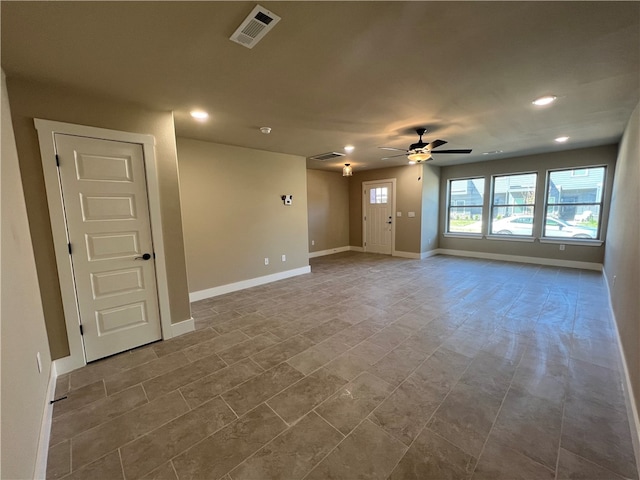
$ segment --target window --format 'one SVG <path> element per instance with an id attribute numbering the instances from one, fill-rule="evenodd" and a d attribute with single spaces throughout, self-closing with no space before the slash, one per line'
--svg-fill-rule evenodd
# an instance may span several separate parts
<path id="1" fill-rule="evenodd" d="M 482 223 L 484 196 L 484 187 L 485 181 L 483 177 L 465 179 L 449 180 L 448 199 L 447 233 L 459 233 L 482 234 Z"/>
<path id="2" fill-rule="evenodd" d="M 384 204 L 388 203 L 388 187 L 381 187 L 377 188 L 370 188 L 370 204 Z"/>
<path id="3" fill-rule="evenodd" d="M 598 239 L 601 220 L 602 206 L 602 192 L 606 171 L 606 167 L 588 167 L 590 168 L 569 169 L 549 171 L 547 179 L 547 193 L 545 211 L 545 223 L 542 236 L 548 238 Z"/>
<path id="4" fill-rule="evenodd" d="M 524 236 L 533 236 L 533 222 L 537 173 L 520 174 L 497 176 L 493 177 L 492 193 L 490 234 Z"/>

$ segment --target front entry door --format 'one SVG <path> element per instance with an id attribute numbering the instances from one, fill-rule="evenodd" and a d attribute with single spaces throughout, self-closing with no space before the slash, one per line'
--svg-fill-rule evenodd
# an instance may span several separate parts
<path id="1" fill-rule="evenodd" d="M 54 134 L 59 163 L 59 171 L 69 240 L 72 265 L 86 359 L 91 361 L 161 339 L 161 333 L 143 151 L 142 146 L 137 144 L 59 134 Z"/>
<path id="2" fill-rule="evenodd" d="M 393 188 L 392 182 L 378 182 L 380 183 L 367 182 L 363 188 L 365 199 L 365 213 L 364 222 L 365 226 L 364 251 L 373 253 L 392 254 L 392 210 Z"/>

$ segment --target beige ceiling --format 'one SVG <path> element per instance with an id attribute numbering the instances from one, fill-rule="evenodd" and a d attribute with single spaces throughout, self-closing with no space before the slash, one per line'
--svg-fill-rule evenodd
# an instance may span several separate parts
<path id="1" fill-rule="evenodd" d="M 406 164 L 406 158 L 380 160 L 389 154 L 377 146 L 407 147 L 418 139 L 411 130 L 422 125 L 428 129 L 425 140 L 444 139 L 450 143 L 440 149 L 473 148 L 471 155 L 441 155 L 433 161 L 438 165 L 477 161 L 618 142 L 631 112 L 640 99 L 640 2 L 260 2 L 283 19 L 251 50 L 230 41 L 229 37 L 257 3 L 247 2 L 1 2 L 2 66 L 7 75 L 46 80 L 136 102 L 157 109 L 175 111 L 177 136 L 305 156 L 341 149 L 351 143 L 357 149 L 344 160 L 329 162 L 307 161 L 310 168 L 338 169 L 347 160 L 359 169 Z M 553 107 L 535 108 L 530 101 L 548 92 L 560 97 Z M 205 124 L 194 121 L 187 112 L 196 107 L 207 110 L 211 116 Z M 571 139 L 562 147 L 552 140 L 563 134 Z M 271 135 L 260 134 L 260 126 L 272 126 Z M 498 149 L 504 153 L 485 155 Z"/>

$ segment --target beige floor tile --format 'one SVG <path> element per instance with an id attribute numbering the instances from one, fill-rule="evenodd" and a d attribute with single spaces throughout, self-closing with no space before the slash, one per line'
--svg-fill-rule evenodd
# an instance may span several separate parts
<path id="1" fill-rule="evenodd" d="M 178 456 L 172 460 L 179 479 L 186 478 L 200 479 L 219 478 L 234 468 L 264 445 L 286 429 L 286 425 L 270 408 L 263 404 Z"/>
<path id="2" fill-rule="evenodd" d="M 216 398 L 192 410 L 147 434 L 120 448 L 122 462 L 125 474 L 127 479 L 139 478 L 162 465 L 167 459 L 172 458 L 236 419 L 236 416 L 220 398 Z"/>
<path id="3" fill-rule="evenodd" d="M 297 335 L 291 338 L 273 346 L 251 357 L 254 361 L 264 369 L 268 369 L 292 357 L 314 345 L 314 342 L 305 337 Z"/>
<path id="4" fill-rule="evenodd" d="M 355 380 L 344 386 L 331 397 L 321 404 L 315 411 L 343 434 L 347 435 L 372 411 L 389 396 L 394 387 L 383 380 L 367 372 L 366 372 L 358 376 Z"/>
<path id="5" fill-rule="evenodd" d="M 188 407 L 179 392 L 174 392 L 130 411 L 128 413 L 80 434 L 72 439 L 72 467 L 74 471 L 80 467 L 90 463 L 123 445 L 181 415 L 188 411 Z"/>
<path id="6" fill-rule="evenodd" d="M 65 477 L 65 480 L 101 479 L 117 480 L 124 479 L 120 459 L 117 451 L 110 453 L 86 466 L 71 473 L 69 476 Z"/>
<path id="7" fill-rule="evenodd" d="M 218 354 L 226 363 L 230 365 L 250 356 L 258 353 L 280 342 L 280 340 L 274 335 L 270 333 L 265 333 L 244 341 L 224 350 L 220 351 Z"/>
<path id="8" fill-rule="evenodd" d="M 386 479 L 407 449 L 402 443 L 390 436 L 378 427 L 366 420 L 354 431 L 313 470 L 305 479 L 310 480 L 342 479 L 346 480 L 357 479 L 369 480 L 378 479 Z"/>
<path id="9" fill-rule="evenodd" d="M 93 383 L 106 377 L 129 369 L 141 364 L 154 360 L 157 356 L 152 346 L 147 346 L 101 360 L 95 362 L 75 371 L 70 374 L 70 389 L 77 389 L 83 386 Z"/>
<path id="10" fill-rule="evenodd" d="M 194 345 L 199 344 L 218 336 L 216 332 L 211 329 L 204 329 L 179 336 L 167 341 L 155 343 L 152 348 L 158 357 L 164 356 L 185 349 Z"/>
<path id="11" fill-rule="evenodd" d="M 284 420 L 290 425 L 294 423 L 299 419 L 336 392 L 340 387 L 346 383 L 343 379 L 321 368 L 284 390 L 279 394 L 268 401 L 268 405 Z"/>
<path id="12" fill-rule="evenodd" d="M 561 448 L 559 456 L 557 480 L 622 480 L 624 478 L 571 452 Z"/>
<path id="13" fill-rule="evenodd" d="M 46 475 L 47 479 L 56 479 L 61 478 L 67 475 L 71 472 L 71 445 L 69 440 L 66 440 L 58 444 L 49 448 Z"/>
<path id="14" fill-rule="evenodd" d="M 222 394 L 222 398 L 227 402 L 237 415 L 243 415 L 257 406 L 303 378 L 302 374 L 286 363 L 282 363 L 271 369 L 259 374 L 236 387 Z"/>
<path id="15" fill-rule="evenodd" d="M 290 428 L 249 458 L 230 473 L 230 477 L 234 480 L 252 480 L 266 478 L 273 480 L 300 480 L 343 439 L 342 435 L 312 411 L 294 426 Z"/>
<path id="16" fill-rule="evenodd" d="M 247 335 L 237 330 L 233 330 L 229 332 L 215 337 L 207 341 L 196 344 L 183 350 L 184 355 L 192 362 L 197 360 L 220 352 L 249 339 Z"/>
<path id="17" fill-rule="evenodd" d="M 549 469 L 526 456 L 506 446 L 494 441 L 490 438 L 479 460 L 472 478 L 474 480 L 554 480 L 554 469 Z"/>
<path id="18" fill-rule="evenodd" d="M 394 386 L 398 385 L 403 381 L 426 359 L 427 355 L 421 352 L 416 351 L 405 345 L 401 344 L 381 359 L 368 369 L 370 372 Z"/>
<path id="19" fill-rule="evenodd" d="M 194 382 L 180 388 L 180 392 L 191 408 L 198 406 L 246 381 L 262 372 L 261 368 L 249 359 L 245 359 L 210 375 L 205 376 Z"/>
<path id="20" fill-rule="evenodd" d="M 174 370 L 155 377 L 142 383 L 149 400 L 152 400 L 209 375 L 228 366 L 224 361 L 214 354 L 196 361 Z"/>
<path id="21" fill-rule="evenodd" d="M 55 403 L 52 416 L 55 418 L 68 413 L 72 411 L 90 404 L 106 397 L 106 393 L 103 379 L 76 389 L 72 389 L 66 394 L 67 398 L 59 401 Z"/>
<path id="22" fill-rule="evenodd" d="M 54 445 L 64 440 L 69 439 L 87 430 L 128 412 L 128 411 L 148 402 L 144 391 L 140 385 L 138 385 L 112 396 L 101 399 L 86 406 L 72 411 L 65 415 L 59 416 L 53 419 L 51 429 L 50 444 Z"/>

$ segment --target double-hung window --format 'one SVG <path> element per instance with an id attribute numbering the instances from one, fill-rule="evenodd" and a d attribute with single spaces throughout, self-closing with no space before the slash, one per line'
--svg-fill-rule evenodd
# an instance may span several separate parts
<path id="1" fill-rule="evenodd" d="M 458 179 L 449 180 L 448 197 L 447 232 L 451 233 L 482 234 L 482 226 L 485 178 L 481 177 L 476 178 Z"/>
<path id="2" fill-rule="evenodd" d="M 526 237 L 532 237 L 537 175 L 536 173 L 527 173 L 523 174 L 493 176 L 491 211 L 491 222 L 489 233 L 493 235 L 508 235 Z"/>
<path id="3" fill-rule="evenodd" d="M 602 210 L 603 187 L 606 176 L 606 167 L 602 166 L 555 170 L 547 172 L 547 192 L 545 210 L 545 221 L 542 238 L 572 238 L 578 240 L 598 239 L 600 235 L 600 229 Z"/>

